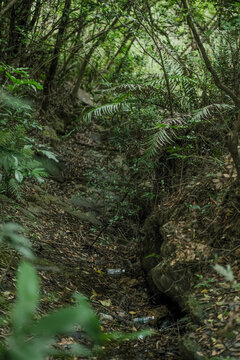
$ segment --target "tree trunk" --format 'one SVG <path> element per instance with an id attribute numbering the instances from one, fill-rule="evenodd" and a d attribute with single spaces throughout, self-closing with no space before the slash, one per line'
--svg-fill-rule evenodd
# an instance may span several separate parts
<path id="1" fill-rule="evenodd" d="M 56 40 L 52 57 L 52 60 L 47 74 L 46 77 L 43 88 L 44 99 L 42 105 L 42 110 L 45 111 L 47 110 L 49 103 L 49 97 L 51 90 L 52 84 L 55 77 L 60 53 L 64 40 L 64 33 L 65 33 L 69 17 L 70 10 L 71 4 L 71 0 L 65 0 L 65 4 L 62 15 Z"/>
<path id="2" fill-rule="evenodd" d="M 129 31 L 124 37 L 122 41 L 122 43 L 119 48 L 114 55 L 106 67 L 106 70 L 104 71 L 108 71 L 113 64 L 118 55 L 120 54 L 126 45 L 127 42 L 131 36 L 131 32 Z"/>
<path id="3" fill-rule="evenodd" d="M 22 0 L 21 4 L 17 5 L 18 4 L 12 5 L 10 21 L 9 35 L 8 44 L 9 53 L 8 54 L 8 61 L 10 64 L 12 60 L 17 58 L 24 50 L 25 46 L 24 39 L 28 34 L 28 23 L 30 16 L 31 8 L 34 0 Z"/>
<path id="4" fill-rule="evenodd" d="M 239 138 L 240 124 L 240 99 L 238 93 L 236 93 L 222 82 L 217 73 L 213 67 L 203 44 L 199 35 L 196 27 L 192 19 L 191 13 L 189 9 L 187 0 L 182 0 L 183 9 L 186 15 L 187 24 L 192 33 L 199 50 L 200 54 L 201 54 L 205 64 L 212 77 L 217 88 L 218 88 L 226 94 L 231 98 L 235 105 L 237 110 L 237 114 L 231 125 L 231 131 L 228 140 L 228 147 L 234 162 L 236 168 L 237 174 L 237 181 L 240 185 L 240 159 L 238 151 Z"/>
<path id="5" fill-rule="evenodd" d="M 79 69 L 77 77 L 77 80 L 73 89 L 72 94 L 73 97 L 77 97 L 78 90 L 81 84 L 86 68 L 94 52 L 99 45 L 101 41 L 100 39 L 94 44 L 93 44 L 89 51 L 84 58 L 84 59 Z"/>
<path id="6" fill-rule="evenodd" d="M 87 66 L 94 52 L 97 48 L 106 38 L 108 33 L 118 21 L 118 17 L 116 17 L 110 25 L 107 30 L 103 32 L 103 34 L 99 36 L 98 40 L 93 44 L 89 51 L 86 55 L 79 69 L 76 83 L 73 89 L 72 94 L 73 97 L 76 97 L 77 95 L 78 90 L 80 86 Z"/>
<path id="7" fill-rule="evenodd" d="M 123 66 L 124 62 L 124 61 L 126 58 L 135 40 L 135 36 L 134 39 L 133 37 L 127 48 L 124 55 L 121 60 L 117 68 L 116 69 L 115 74 L 118 76 Z"/>

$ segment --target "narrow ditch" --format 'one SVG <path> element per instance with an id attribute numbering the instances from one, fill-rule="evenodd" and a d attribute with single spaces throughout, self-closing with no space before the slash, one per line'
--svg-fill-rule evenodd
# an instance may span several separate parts
<path id="1" fill-rule="evenodd" d="M 68 182 L 72 186 L 73 181 L 79 189 L 78 179 L 79 175 L 87 180 L 84 187 L 80 187 L 80 191 L 71 191 L 71 202 L 77 212 L 87 212 L 91 219 L 91 224 L 85 231 L 85 239 L 82 249 L 87 256 L 94 259 L 92 266 L 94 278 L 89 279 L 88 284 L 93 283 L 90 295 L 88 288 L 87 295 L 92 297 L 92 305 L 102 319 L 102 325 L 107 332 L 117 331 L 126 332 L 133 332 L 150 326 L 155 331 L 154 335 L 145 338 L 141 337 L 133 341 L 126 341 L 114 347 L 110 346 L 105 349 L 103 359 L 174 359 L 178 360 L 182 359 L 180 353 L 178 344 L 179 338 L 184 331 L 187 321 L 177 304 L 163 294 L 159 294 L 153 286 L 149 286 L 141 262 L 141 239 L 139 231 L 140 224 L 135 222 L 137 215 L 129 217 L 127 210 L 132 207 L 139 209 L 135 211 L 141 212 L 141 222 L 143 218 L 143 210 L 135 204 L 128 204 L 128 188 L 122 193 L 122 175 L 113 172 L 108 158 L 103 154 L 90 151 L 82 146 L 85 162 L 81 171 L 70 172 L 71 176 Z M 108 275 L 109 269 L 118 269 L 125 271 L 118 275 Z M 71 159 L 74 165 L 77 154 Z M 79 278 L 80 284 L 84 290 L 84 286 Z M 102 226 L 95 225 L 98 221 Z M 139 322 L 135 321 L 136 318 L 140 318 Z M 111 163 L 115 161 L 113 156 Z M 118 166 L 114 166 L 115 172 Z"/>

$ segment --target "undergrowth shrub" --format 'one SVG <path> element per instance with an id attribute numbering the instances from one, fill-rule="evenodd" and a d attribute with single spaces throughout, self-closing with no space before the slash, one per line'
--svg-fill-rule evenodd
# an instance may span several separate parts
<path id="1" fill-rule="evenodd" d="M 48 150 L 43 148 L 36 144 L 34 139 L 28 136 L 29 130 L 41 130 L 41 128 L 33 116 L 33 109 L 30 103 L 23 98 L 23 94 L 29 89 L 36 91 L 42 89 L 41 85 L 28 77 L 27 69 L 18 68 L 16 69 L 3 64 L 0 68 L 0 73 L 5 79 L 3 86 L 0 89 L 0 123 L 1 127 L 0 132 L 0 191 L 21 201 L 21 186 L 26 178 L 36 178 L 39 182 L 43 182 L 43 177 L 48 176 L 41 163 L 34 159 L 34 155 L 35 151 L 41 152 L 45 156 L 57 161 L 56 157 Z"/>
<path id="2" fill-rule="evenodd" d="M 80 356 L 88 357 L 101 350 L 101 346 L 106 342 L 127 340 L 137 338 L 140 334 L 144 336 L 152 334 L 150 330 L 147 330 L 130 334 L 126 334 L 115 332 L 111 334 L 107 334 L 102 332 L 98 316 L 94 313 L 89 304 L 86 297 L 77 293 L 74 295 L 75 301 L 75 305 L 63 308 L 52 312 L 42 317 L 40 317 L 37 311 L 40 300 L 40 289 L 38 276 L 35 267 L 30 263 L 25 260 L 20 263 L 17 273 L 17 291 L 16 302 L 12 308 L 10 318 L 11 332 L 5 342 L 1 342 L 0 347 L 0 359 L 17 360 L 44 360 L 48 356 L 65 356 L 67 357 Z M 0 225 L 0 243 L 10 246 L 22 254 L 26 258 L 34 260 L 34 256 L 31 250 L 31 245 L 29 241 L 23 234 L 23 228 L 16 224 L 8 223 Z M 76 331 L 76 326 L 80 326 L 85 338 L 90 341 L 89 346 L 87 346 L 77 343 L 71 345 L 68 350 L 61 350 L 56 348 L 56 336 L 61 335 L 68 334 Z M 2 318 L 2 324 L 10 322 Z"/>

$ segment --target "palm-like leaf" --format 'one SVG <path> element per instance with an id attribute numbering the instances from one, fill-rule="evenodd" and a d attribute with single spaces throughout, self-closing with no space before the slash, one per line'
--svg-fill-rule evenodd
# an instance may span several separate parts
<path id="1" fill-rule="evenodd" d="M 230 111 L 234 109 L 234 106 L 226 104 L 211 104 L 209 105 L 204 107 L 200 109 L 196 110 L 192 117 L 192 120 L 197 123 L 198 122 L 209 119 L 213 115 L 225 112 L 225 113 Z"/>
<path id="2" fill-rule="evenodd" d="M 129 109 L 129 104 L 126 102 L 114 102 L 116 103 L 109 104 L 105 104 L 101 106 L 96 107 L 88 111 L 87 112 L 84 116 L 83 119 L 86 121 L 91 121 L 93 115 L 97 117 L 109 115 L 111 115 L 124 111 L 128 111 Z"/>
<path id="3" fill-rule="evenodd" d="M 149 146 L 146 152 L 146 156 L 152 156 L 156 155 L 159 150 L 160 149 L 174 142 L 174 139 L 177 138 L 178 134 L 178 130 L 186 126 L 186 116 L 177 115 L 177 116 L 164 119 L 155 127 L 154 126 L 154 130 L 157 130 L 155 134 L 150 138 L 149 142 Z"/>

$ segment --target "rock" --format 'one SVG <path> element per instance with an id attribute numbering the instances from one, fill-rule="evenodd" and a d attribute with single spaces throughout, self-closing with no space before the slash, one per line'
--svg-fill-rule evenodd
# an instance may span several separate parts
<path id="1" fill-rule="evenodd" d="M 83 221 L 85 221 L 91 223 L 91 224 L 100 226 L 102 225 L 101 221 L 97 219 L 94 213 L 89 212 L 85 213 L 68 209 L 68 208 L 63 209 L 72 216 L 77 218 Z"/>
<path id="2" fill-rule="evenodd" d="M 92 199 L 87 199 L 82 197 L 74 196 L 70 199 L 70 203 L 75 207 L 78 208 L 82 208 L 91 209 L 91 210 L 99 212 L 100 209 L 104 207 L 104 205 L 102 202 Z"/>
<path id="3" fill-rule="evenodd" d="M 187 305 L 187 309 L 191 317 L 191 318 L 195 323 L 202 324 L 204 320 L 207 315 L 205 313 L 205 308 L 204 304 L 200 303 L 196 297 L 190 294 L 188 297 L 187 301 L 188 307 Z"/>
<path id="4" fill-rule="evenodd" d="M 151 279 L 150 284 L 153 283 L 160 293 L 164 294 L 169 297 L 172 301 L 176 302 L 183 311 L 188 305 L 188 294 L 194 283 L 192 279 L 196 279 L 195 275 L 199 270 L 202 261 L 207 259 L 211 255 L 211 250 L 210 246 L 189 240 L 184 232 L 184 228 L 181 224 L 170 221 L 163 224 L 164 216 L 161 217 L 159 211 L 148 218 L 144 225 L 143 252 L 144 256 L 142 260 L 144 268 L 148 273 L 148 279 Z"/>
<path id="5" fill-rule="evenodd" d="M 36 204 L 37 204 L 41 207 L 40 208 L 35 206 L 35 208 L 31 210 L 34 211 L 46 211 L 43 209 L 48 209 L 50 204 L 53 203 L 59 206 L 62 210 L 66 212 L 72 216 L 79 219 L 79 220 L 86 221 L 93 224 L 94 225 L 102 225 L 101 221 L 97 219 L 95 214 L 92 212 L 83 212 L 77 211 L 70 206 L 69 207 L 69 203 L 64 201 L 60 198 L 56 196 L 54 196 L 48 193 L 46 194 L 38 194 L 36 193 L 31 196 L 30 200 Z"/>
<path id="6" fill-rule="evenodd" d="M 160 225 L 158 221 L 158 218 L 155 214 L 146 219 L 146 220 L 144 224 L 143 231 L 144 236 L 142 238 L 142 264 L 143 268 L 147 273 L 154 267 L 158 264 L 160 259 L 159 258 L 160 250 L 163 240 L 163 238 L 160 232 Z"/>
<path id="7" fill-rule="evenodd" d="M 32 203 L 29 203 L 28 210 L 28 211 L 34 215 L 38 216 L 39 215 L 48 213 L 48 211 L 47 210 L 42 208 L 42 207 Z"/>
<path id="8" fill-rule="evenodd" d="M 55 115 L 53 119 L 51 121 L 51 125 L 53 129 L 54 129 L 57 134 L 64 134 L 65 132 L 65 125 L 64 118 L 61 118 Z"/>
<path id="9" fill-rule="evenodd" d="M 100 134 L 96 132 L 90 132 L 89 135 L 90 139 L 94 141 L 96 144 L 100 145 L 102 143 L 101 134 Z"/>
<path id="10" fill-rule="evenodd" d="M 91 94 L 82 89 L 79 88 L 77 92 L 77 99 L 84 103 L 84 104 L 92 106 L 92 107 L 97 106 L 92 99 L 92 98 Z"/>
<path id="11" fill-rule="evenodd" d="M 51 178 L 59 182 L 63 182 L 64 180 L 64 175 L 65 165 L 61 162 L 57 162 L 44 156 L 39 155 L 35 155 L 37 156 L 34 156 L 34 160 L 38 162 L 38 167 L 42 167 L 48 173 Z"/>
<path id="12" fill-rule="evenodd" d="M 187 335 L 185 335 L 182 339 L 180 343 L 180 350 L 184 360 L 206 360 L 206 358 L 205 357 L 201 355 L 201 351 L 197 343 Z"/>
<path id="13" fill-rule="evenodd" d="M 186 307 L 186 299 L 187 293 L 190 288 L 190 284 L 188 270 L 187 268 L 182 268 L 183 264 L 181 266 L 177 266 L 173 267 L 167 263 L 161 263 L 154 267 L 150 272 L 152 279 L 158 290 L 166 295 L 179 305 L 183 311 Z"/>
<path id="14" fill-rule="evenodd" d="M 43 137 L 50 141 L 51 145 L 54 147 L 58 145 L 60 141 L 59 137 L 58 137 L 56 132 L 53 128 L 49 126 L 45 126 L 43 130 L 42 135 Z"/>

